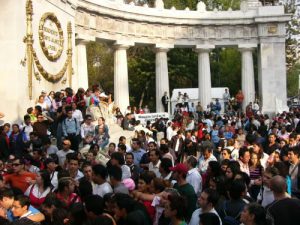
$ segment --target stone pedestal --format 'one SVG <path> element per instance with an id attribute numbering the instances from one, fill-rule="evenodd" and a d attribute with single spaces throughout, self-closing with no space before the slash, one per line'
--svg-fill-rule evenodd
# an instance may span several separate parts
<path id="1" fill-rule="evenodd" d="M 81 41 L 76 44 L 76 51 L 77 69 L 77 73 L 78 87 L 84 88 L 85 90 L 89 87 L 88 82 L 88 76 L 87 63 L 86 48 L 86 44 L 89 42 Z"/>
<path id="2" fill-rule="evenodd" d="M 246 107 L 251 101 L 253 103 L 255 99 L 255 86 L 254 75 L 253 58 L 252 53 L 253 49 L 257 47 L 256 45 L 250 45 L 244 44 L 246 45 L 239 45 L 239 49 L 241 53 L 242 57 L 242 65 L 241 69 L 242 79 L 242 91 L 244 95 L 243 108 L 244 111 Z"/>
<path id="3" fill-rule="evenodd" d="M 156 49 L 156 112 L 164 112 L 164 108 L 161 99 L 163 96 L 165 92 L 167 92 L 170 99 L 169 90 L 169 83 L 168 68 L 167 51 L 168 53 L 170 47 L 174 47 L 172 46 L 167 46 L 169 47 L 163 46 L 159 46 L 157 45 L 155 51 Z"/>
<path id="4" fill-rule="evenodd" d="M 115 47 L 114 57 L 114 100 L 115 104 L 119 107 L 122 113 L 124 113 L 126 108 L 130 105 L 129 100 L 129 96 L 128 75 L 127 58 L 127 54 L 126 50 L 131 46 L 127 45 L 121 44 L 117 44 L 113 46 Z"/>
<path id="5" fill-rule="evenodd" d="M 212 101 L 211 96 L 211 80 L 210 63 L 209 54 L 210 50 L 214 48 L 214 46 L 212 45 L 197 45 L 195 50 L 198 54 L 198 80 L 199 96 L 199 100 L 204 109 L 207 109 L 207 107 L 210 103 Z"/>
<path id="6" fill-rule="evenodd" d="M 259 88 L 259 94 L 261 97 L 261 101 L 262 109 L 263 113 L 268 113 L 281 112 L 285 110 L 288 110 L 287 105 L 286 72 L 285 61 L 285 42 L 265 42 L 260 44 L 259 49 L 258 60 L 258 64 L 259 72 L 258 70 Z"/>

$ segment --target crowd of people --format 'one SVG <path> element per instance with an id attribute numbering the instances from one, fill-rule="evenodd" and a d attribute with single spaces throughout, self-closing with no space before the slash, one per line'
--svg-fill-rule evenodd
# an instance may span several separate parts
<path id="1" fill-rule="evenodd" d="M 28 108 L 22 124 L 12 124 L 6 123 L 1 127 L 0 138 L 0 224 L 7 225 L 25 224 L 66 225 L 104 225 L 109 224 L 116 225 L 221 225 L 266 225 L 300 224 L 300 159 L 300 108 L 271 117 L 262 114 L 249 107 L 244 112 L 238 107 L 235 113 L 226 109 L 224 114 L 198 107 L 194 110 L 192 106 L 183 102 L 177 109 L 173 119 L 159 119 L 144 126 L 132 116 L 131 107 L 125 113 L 117 109 L 114 114 L 114 121 L 127 130 L 135 130 L 131 140 L 123 136 L 119 137 L 118 143 L 110 142 L 110 128 L 103 117 L 95 118 L 88 110 L 90 105 L 100 106 L 104 101 L 111 102 L 110 96 L 102 92 L 97 86 L 90 90 L 79 89 L 76 93 L 70 88 L 58 92 L 42 93 L 34 107 Z"/>

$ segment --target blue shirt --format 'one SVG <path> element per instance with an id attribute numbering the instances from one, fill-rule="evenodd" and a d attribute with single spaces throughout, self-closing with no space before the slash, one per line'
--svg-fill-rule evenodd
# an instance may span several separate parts
<path id="1" fill-rule="evenodd" d="M 18 217 L 14 217 L 12 212 L 10 208 L 8 211 L 7 209 L 7 219 L 11 222 L 15 221 L 17 218 Z M 30 214 L 27 216 L 38 214 L 41 212 L 35 208 L 31 205 L 30 204 L 28 211 L 30 211 Z"/>
<path id="2" fill-rule="evenodd" d="M 134 156 L 134 164 L 138 166 L 139 166 L 142 156 L 147 152 L 143 149 L 135 150 L 132 149 L 131 153 L 132 152 Z"/>
<path id="3" fill-rule="evenodd" d="M 80 131 L 80 127 L 77 120 L 74 118 L 68 119 L 70 118 L 66 118 L 63 122 L 62 124 L 63 134 L 64 136 L 68 136 L 68 134 L 74 134 L 78 135 Z"/>

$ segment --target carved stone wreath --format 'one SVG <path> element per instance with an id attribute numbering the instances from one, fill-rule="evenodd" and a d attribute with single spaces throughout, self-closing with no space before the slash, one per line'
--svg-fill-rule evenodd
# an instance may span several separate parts
<path id="1" fill-rule="evenodd" d="M 42 50 L 45 55 L 49 61 L 55 61 L 60 58 L 61 55 L 63 51 L 64 42 L 63 31 L 61 25 L 61 24 L 54 13 L 48 12 L 42 16 L 42 17 L 39 24 L 39 39 Z M 55 54 L 53 54 L 50 52 L 46 43 L 46 37 L 44 33 L 46 31 L 43 29 L 47 29 L 45 26 L 46 21 L 48 21 L 48 20 L 54 23 L 58 31 L 58 40 L 54 40 L 58 42 L 57 44 L 58 48 Z M 57 31 L 50 30 L 50 28 L 48 32 L 55 32 Z"/>

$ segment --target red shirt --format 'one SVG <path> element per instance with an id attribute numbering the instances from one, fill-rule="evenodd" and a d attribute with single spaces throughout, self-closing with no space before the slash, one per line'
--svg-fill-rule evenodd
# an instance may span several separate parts
<path id="1" fill-rule="evenodd" d="M 24 171 L 23 173 L 19 174 L 14 174 L 16 173 L 6 175 L 4 178 L 5 182 L 10 184 L 12 187 L 20 189 L 24 193 L 31 184 L 28 182 L 31 180 L 35 180 L 36 175 L 33 173 L 28 172 Z"/>

